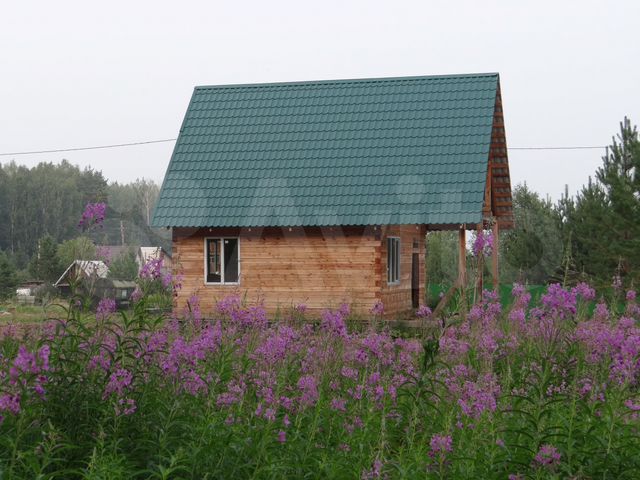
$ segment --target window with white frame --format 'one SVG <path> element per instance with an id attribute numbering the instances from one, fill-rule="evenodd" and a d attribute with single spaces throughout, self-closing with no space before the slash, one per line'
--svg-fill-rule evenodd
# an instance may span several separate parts
<path id="1" fill-rule="evenodd" d="M 387 280 L 389 284 L 396 284 L 400 282 L 400 238 L 396 237 L 387 237 Z"/>
<path id="2" fill-rule="evenodd" d="M 205 238 L 205 283 L 218 284 L 233 284 L 239 282 L 239 238 Z"/>

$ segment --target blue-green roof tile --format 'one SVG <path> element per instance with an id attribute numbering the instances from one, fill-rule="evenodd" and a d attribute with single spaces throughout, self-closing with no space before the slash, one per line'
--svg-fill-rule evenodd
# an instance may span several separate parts
<path id="1" fill-rule="evenodd" d="M 163 185 L 153 220 L 154 226 L 195 227 L 224 227 L 422 223 L 427 224 L 477 223 L 481 219 L 495 102 L 498 89 L 498 74 L 327 81 L 271 84 L 196 87 L 186 114 Z"/>

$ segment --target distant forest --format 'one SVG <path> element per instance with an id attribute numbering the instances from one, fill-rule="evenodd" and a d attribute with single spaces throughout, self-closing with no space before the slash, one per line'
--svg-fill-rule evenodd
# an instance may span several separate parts
<path id="1" fill-rule="evenodd" d="M 0 165 L 0 252 L 4 252 L 18 270 L 25 269 L 36 251 L 40 240 L 46 238 L 58 244 L 81 235 L 89 236 L 97 245 L 159 245 L 170 251 L 170 232 L 165 229 L 152 229 L 149 225 L 154 206 L 159 194 L 159 186 L 152 181 L 141 179 L 125 184 L 109 183 L 100 172 L 89 168 L 82 169 L 64 160 L 60 164 L 42 163 L 32 168 L 11 163 Z M 108 204 L 103 228 L 83 233 L 77 225 L 86 203 L 104 202 Z"/>

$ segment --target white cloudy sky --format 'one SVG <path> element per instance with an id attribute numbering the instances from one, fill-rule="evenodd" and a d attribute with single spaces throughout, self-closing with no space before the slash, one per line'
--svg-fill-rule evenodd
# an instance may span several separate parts
<path id="1" fill-rule="evenodd" d="M 25 0 L 0 3 L 0 153 L 130 142 L 176 137 L 193 85 L 482 72 L 500 72 L 509 147 L 607 145 L 625 114 L 640 123 L 640 0 L 595 1 L 583 0 L 354 1 L 344 0 L 303 1 L 112 1 L 106 2 Z M 544 195 L 558 198 L 566 183 L 574 193 L 598 167 L 603 151 L 513 151 L 509 152 L 513 183 L 525 182 Z M 0 156 L 0 160 L 34 165 L 41 161 L 59 162 L 63 157 L 76 164 L 101 170 L 109 180 L 128 181 L 143 176 L 161 182 L 173 147 L 168 143 L 119 149 L 21 156 Z"/>

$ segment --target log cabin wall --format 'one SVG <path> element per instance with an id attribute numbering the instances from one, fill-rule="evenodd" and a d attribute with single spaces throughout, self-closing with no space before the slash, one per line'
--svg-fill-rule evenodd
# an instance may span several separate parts
<path id="1" fill-rule="evenodd" d="M 278 309 L 285 314 L 293 305 L 305 303 L 311 316 L 318 315 L 323 308 L 338 306 L 343 301 L 351 305 L 354 312 L 366 314 L 380 296 L 382 281 L 380 274 L 380 229 L 374 232 L 373 227 L 314 227 L 310 228 L 198 229 L 173 228 L 173 262 L 176 272 L 183 274 L 182 287 L 177 297 L 176 306 L 179 313 L 192 295 L 198 295 L 204 313 L 213 309 L 217 300 L 235 292 L 246 295 L 250 302 L 263 297 L 267 310 L 273 314 Z M 207 237 L 239 237 L 240 280 L 238 285 L 217 285 L 205 284 L 205 241 Z"/>
<path id="2" fill-rule="evenodd" d="M 418 258 L 417 272 L 418 278 L 418 303 L 423 305 L 425 297 L 425 243 L 426 227 L 419 225 L 395 225 L 383 227 L 380 248 L 381 269 L 378 273 L 381 285 L 380 298 L 384 304 L 385 316 L 392 317 L 412 310 L 412 273 L 413 253 L 417 254 Z M 387 246 L 389 237 L 400 237 L 400 281 L 396 284 L 389 284 L 387 274 Z"/>

